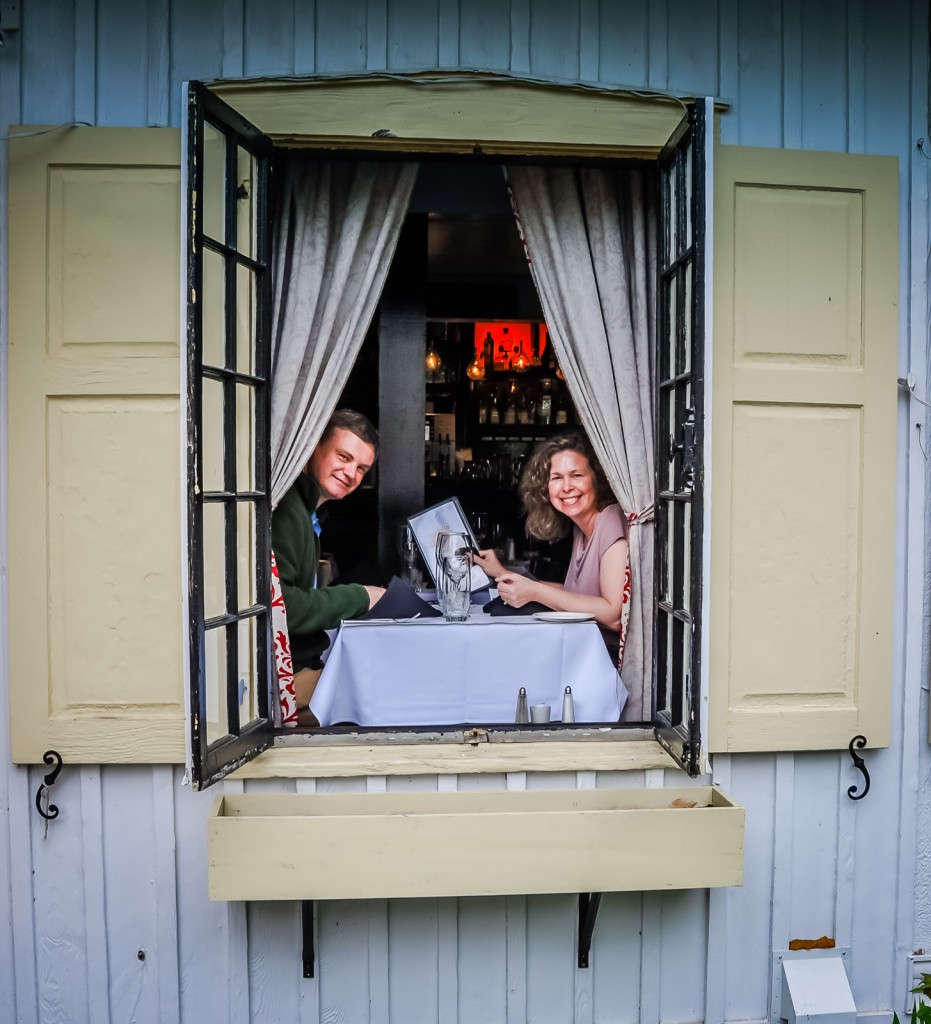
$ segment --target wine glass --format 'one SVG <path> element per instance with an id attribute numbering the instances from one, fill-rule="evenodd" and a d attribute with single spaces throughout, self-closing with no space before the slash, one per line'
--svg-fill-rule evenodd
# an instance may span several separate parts
<path id="1" fill-rule="evenodd" d="M 409 523 L 405 523 L 398 528 L 397 537 L 397 544 L 402 566 L 402 577 L 416 590 L 421 589 L 423 580 L 422 573 L 419 563 L 419 551 L 414 533 Z"/>

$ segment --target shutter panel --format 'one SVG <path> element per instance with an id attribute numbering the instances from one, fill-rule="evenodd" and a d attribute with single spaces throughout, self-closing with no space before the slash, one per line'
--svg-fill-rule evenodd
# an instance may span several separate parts
<path id="1" fill-rule="evenodd" d="M 50 746 L 71 762 L 158 762 L 183 760 L 179 358 L 180 134 L 174 129 L 68 128 L 10 142 L 9 504 L 11 709 L 13 761 L 35 763 Z"/>
<path id="2" fill-rule="evenodd" d="M 710 750 L 722 751 L 841 749 L 859 732 L 875 747 L 889 744 L 892 658 L 897 328 L 897 161 L 893 158 L 720 146 L 715 149 L 714 293 L 710 658 Z"/>

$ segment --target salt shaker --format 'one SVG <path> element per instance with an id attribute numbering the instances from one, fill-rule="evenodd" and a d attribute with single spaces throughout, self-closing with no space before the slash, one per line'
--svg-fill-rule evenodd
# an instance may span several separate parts
<path id="1" fill-rule="evenodd" d="M 515 723 L 520 724 L 529 723 L 530 719 L 527 695 L 525 687 L 521 687 L 519 690 L 516 712 Z"/>
<path id="2" fill-rule="evenodd" d="M 575 723 L 573 695 L 570 686 L 566 686 L 563 697 L 561 719 L 562 723 Z"/>

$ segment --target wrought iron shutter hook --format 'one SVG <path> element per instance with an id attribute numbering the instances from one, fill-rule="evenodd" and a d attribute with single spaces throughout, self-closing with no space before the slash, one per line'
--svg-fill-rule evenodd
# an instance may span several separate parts
<path id="1" fill-rule="evenodd" d="M 853 761 L 854 767 L 862 773 L 864 780 L 864 787 L 862 792 L 856 793 L 856 784 L 850 786 L 847 791 L 848 797 L 852 800 L 859 800 L 865 797 L 869 791 L 871 783 L 869 772 L 862 757 L 855 752 L 854 748 L 863 749 L 867 744 L 867 738 L 862 735 L 857 735 L 851 739 L 848 747 L 849 753 Z"/>
<path id="2" fill-rule="evenodd" d="M 57 818 L 60 812 L 58 806 L 49 802 L 50 787 L 55 784 L 63 765 L 63 760 L 60 754 L 54 750 L 47 750 L 43 756 L 43 762 L 47 765 L 54 765 L 51 771 L 46 774 L 36 793 L 35 804 L 37 811 L 46 823 L 46 838 L 47 834 L 48 822 Z"/>

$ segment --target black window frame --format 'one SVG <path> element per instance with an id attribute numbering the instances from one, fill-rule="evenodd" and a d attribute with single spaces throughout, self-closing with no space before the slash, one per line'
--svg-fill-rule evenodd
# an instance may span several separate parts
<path id="1" fill-rule="evenodd" d="M 659 158 L 660 216 L 657 352 L 654 391 L 654 428 L 656 488 L 655 504 L 653 718 L 657 738 L 692 777 L 700 772 L 701 626 L 703 579 L 704 424 L 705 420 L 704 369 L 705 325 L 706 164 L 707 116 L 703 103 L 689 104 L 687 116 Z"/>
<path id="2" fill-rule="evenodd" d="M 191 780 L 196 789 L 207 787 L 271 746 L 280 718 L 272 657 L 270 571 L 271 556 L 270 349 L 271 324 L 270 195 L 278 152 L 270 140 L 201 83 L 188 84 L 186 155 L 188 227 L 185 241 L 187 269 L 188 593 Z M 701 630 L 703 501 L 705 160 L 708 102 L 692 104 L 658 160 L 660 255 L 657 268 L 657 353 L 653 381 L 656 479 L 654 537 L 655 541 L 654 650 L 651 720 L 656 738 L 691 776 L 700 773 Z M 200 488 L 201 388 L 203 379 L 219 380 L 227 391 L 242 383 L 255 389 L 255 489 L 243 492 L 226 485 L 223 491 L 205 492 Z M 254 374 L 203 365 L 202 249 L 221 255 L 226 269 L 225 315 L 227 364 L 233 363 L 236 266 L 245 265 L 256 274 L 256 341 Z M 256 504 L 256 604 L 243 610 L 236 606 L 236 534 L 226 514 L 227 614 L 204 617 L 203 505 L 220 502 L 227 509 L 245 501 Z M 203 229 L 203 135 L 207 124 L 226 137 L 225 240 L 210 238 Z M 205 636 L 216 628 L 227 629 L 226 736 L 209 744 L 206 731 Z M 239 682 L 234 630 L 246 617 L 259 620 L 257 671 L 251 682 L 259 707 L 259 716 L 243 726 L 239 719 Z M 255 258 L 236 250 L 236 149 L 243 148 L 255 158 Z M 378 735 L 419 734 L 467 740 L 477 732 L 508 734 L 514 727 L 450 725 L 425 728 L 362 728 L 353 730 L 368 742 Z M 674 522 L 672 566 L 677 594 L 669 594 L 669 507 L 690 507 L 689 558 L 681 522 Z M 661 621 L 689 634 L 689 657 L 671 659 L 658 627 Z M 225 483 L 229 485 L 236 440 L 234 415 L 224 414 Z M 668 372 L 670 360 L 690 348 L 689 374 Z M 688 392 L 690 402 L 678 401 L 674 418 L 663 405 L 664 394 Z M 670 192 L 676 179 L 690 186 Z M 679 680 L 669 683 L 669 672 L 679 670 Z M 681 225 L 691 225 L 684 238 Z"/>
<path id="3" fill-rule="evenodd" d="M 268 203 L 272 148 L 268 138 L 198 82 L 188 83 L 185 167 L 187 177 L 186 214 L 186 336 L 187 499 L 190 769 L 192 786 L 201 790 L 272 745 L 277 707 L 271 699 L 272 659 L 271 607 L 270 450 L 270 240 Z M 223 507 L 225 613 L 207 617 L 204 604 L 204 508 L 213 504 Z M 222 261 L 224 276 L 223 313 L 224 366 L 204 364 L 204 250 L 215 253 Z M 219 383 L 223 398 L 223 489 L 210 491 L 203 487 L 203 381 Z M 212 238 L 205 230 L 204 136 L 207 125 L 224 138 L 223 239 Z M 226 680 L 219 712 L 227 727 L 227 735 L 210 743 L 207 734 L 206 641 L 209 632 L 224 629 Z M 249 505 L 254 511 L 255 603 L 239 607 L 237 524 L 239 511 Z M 237 366 L 237 281 L 240 267 L 255 276 L 251 373 Z M 246 388 L 252 396 L 253 486 L 242 490 L 237 479 L 237 388 Z M 240 683 L 239 628 L 247 620 L 255 620 L 255 655 L 245 689 L 255 694 L 258 716 L 244 723 L 240 719 Z M 251 237 L 253 255 L 237 250 L 238 202 L 248 198 L 254 227 Z M 250 197 L 238 180 L 238 162 L 241 149 L 254 160 L 253 193 Z"/>

